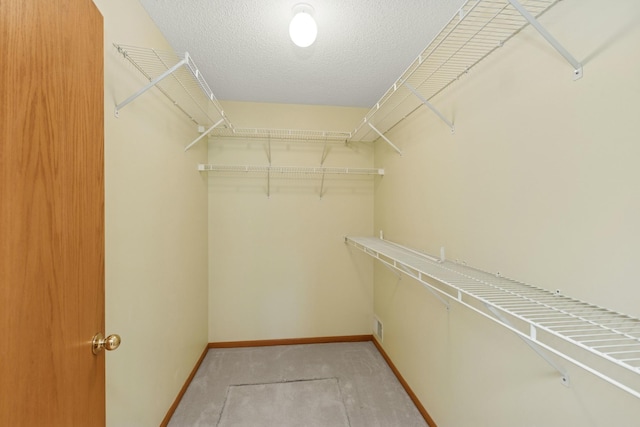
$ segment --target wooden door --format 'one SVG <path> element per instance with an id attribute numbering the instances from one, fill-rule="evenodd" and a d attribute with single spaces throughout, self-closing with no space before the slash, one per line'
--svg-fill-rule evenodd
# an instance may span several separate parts
<path id="1" fill-rule="evenodd" d="M 93 334 L 104 329 L 104 205 L 103 164 L 103 36 L 102 17 L 91 0 L 0 0 L 0 337 L 0 426 L 105 426 L 104 353 L 93 356 L 90 343 Z"/>

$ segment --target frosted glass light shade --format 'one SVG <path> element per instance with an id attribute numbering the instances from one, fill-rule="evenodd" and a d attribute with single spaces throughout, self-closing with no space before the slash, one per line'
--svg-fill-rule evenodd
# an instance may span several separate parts
<path id="1" fill-rule="evenodd" d="M 317 35 L 317 25 L 313 17 L 309 14 L 307 10 L 301 10 L 295 14 L 290 23 L 289 28 L 289 33 L 292 40 L 298 47 L 308 47 L 315 42 Z"/>

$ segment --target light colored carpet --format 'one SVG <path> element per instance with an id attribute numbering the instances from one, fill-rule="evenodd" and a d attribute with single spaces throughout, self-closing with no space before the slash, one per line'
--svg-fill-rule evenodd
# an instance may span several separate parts
<path id="1" fill-rule="evenodd" d="M 318 427 L 332 426 L 337 427 L 350 427 L 342 399 L 337 379 L 331 379 L 307 380 L 281 383 L 230 386 L 218 427 L 242 427 L 255 425 L 256 420 L 260 420 L 260 425 L 264 427 L 272 427 L 295 426 Z"/>
<path id="2" fill-rule="evenodd" d="M 350 343 L 318 344 L 209 350 L 169 423 L 169 427 L 263 427 L 267 426 L 290 427 L 427 427 L 426 423 L 375 346 L 370 342 Z"/>

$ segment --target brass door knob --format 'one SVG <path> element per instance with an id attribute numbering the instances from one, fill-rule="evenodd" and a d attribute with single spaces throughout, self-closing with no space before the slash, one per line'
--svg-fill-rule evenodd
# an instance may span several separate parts
<path id="1" fill-rule="evenodd" d="M 102 333 L 98 332 L 92 339 L 92 351 L 95 356 L 97 354 L 104 349 L 110 351 L 114 350 L 118 348 L 121 342 L 120 336 L 116 334 L 112 334 L 104 338 Z"/>

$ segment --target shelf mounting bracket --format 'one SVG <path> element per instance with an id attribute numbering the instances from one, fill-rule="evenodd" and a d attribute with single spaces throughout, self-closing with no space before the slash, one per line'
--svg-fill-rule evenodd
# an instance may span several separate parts
<path id="1" fill-rule="evenodd" d="M 404 81 L 404 84 L 417 98 L 437 115 L 450 129 L 452 134 L 455 132 L 455 128 L 452 122 L 450 121 L 432 104 L 427 100 L 414 88 L 408 83 Z"/>
<path id="2" fill-rule="evenodd" d="M 271 134 L 270 132 L 267 141 L 267 154 L 266 152 L 268 162 L 270 167 L 272 165 L 271 146 Z"/>
<path id="3" fill-rule="evenodd" d="M 119 117 L 119 111 L 131 102 L 151 88 L 153 87 L 165 78 L 173 73 L 182 66 L 188 63 L 189 57 L 186 53 L 184 58 L 173 66 L 164 72 L 159 76 L 152 80 L 141 89 L 119 104 L 115 108 L 115 117 Z"/>
<path id="4" fill-rule="evenodd" d="M 320 199 L 322 200 L 324 189 L 325 172 L 323 170 L 321 181 L 320 195 Z"/>
<path id="5" fill-rule="evenodd" d="M 544 352 L 534 341 L 536 338 L 536 328 L 531 324 L 530 335 L 531 340 L 525 338 L 521 335 L 518 335 L 523 341 L 526 344 L 543 359 L 553 368 L 561 374 L 561 383 L 568 388 L 570 384 L 569 376 L 566 370 L 561 367 Z M 493 306 L 485 302 L 485 307 L 501 322 L 513 329 L 515 329 L 513 325 Z"/>
<path id="6" fill-rule="evenodd" d="M 323 150 L 321 158 L 320 165 L 323 166 L 326 159 L 329 153 L 329 151 L 327 148 L 327 139 L 325 136 Z"/>
<path id="7" fill-rule="evenodd" d="M 577 80 L 583 77 L 583 69 L 582 64 L 578 61 L 536 20 L 536 18 L 529 12 L 516 0 L 508 0 L 511 5 L 548 41 L 572 66 L 574 68 L 573 75 L 573 80 Z"/>
<path id="8" fill-rule="evenodd" d="M 395 145 L 386 137 L 375 127 L 371 124 L 372 123 L 367 122 L 371 129 L 376 133 L 384 140 L 401 156 L 402 156 L 402 151 Z"/>
<path id="9" fill-rule="evenodd" d="M 189 149 L 212 131 L 224 121 L 224 117 L 217 122 L 211 126 L 208 130 L 204 131 L 202 134 L 189 144 L 185 147 L 184 152 L 188 151 Z"/>
<path id="10" fill-rule="evenodd" d="M 270 190 L 271 172 L 271 168 L 269 167 L 267 171 L 267 196 L 270 200 Z"/>

